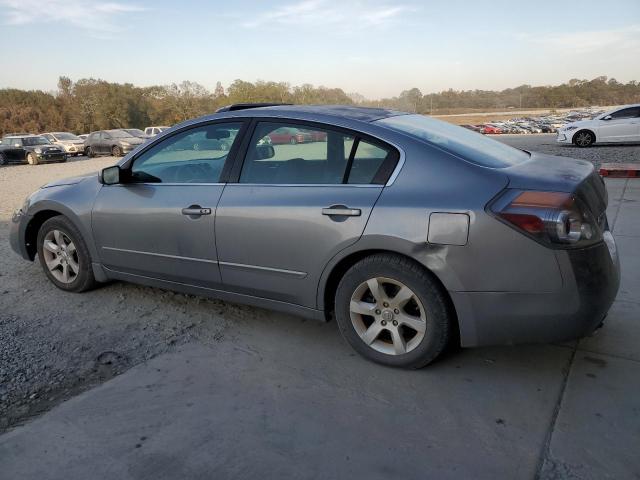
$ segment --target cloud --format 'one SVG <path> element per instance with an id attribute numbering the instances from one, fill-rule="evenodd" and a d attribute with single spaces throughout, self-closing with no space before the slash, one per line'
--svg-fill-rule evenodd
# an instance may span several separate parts
<path id="1" fill-rule="evenodd" d="M 254 19 L 241 23 L 245 28 L 254 28 L 264 26 L 280 26 L 284 25 L 294 27 L 298 26 L 323 28 L 330 27 L 344 31 L 354 30 L 372 26 L 386 26 L 398 21 L 402 15 L 414 10 L 406 5 L 390 4 L 381 4 L 373 5 L 369 2 L 346 0 L 340 3 L 332 2 L 325 0 L 303 0 L 295 3 L 290 3 L 266 12 L 256 15 Z"/>
<path id="2" fill-rule="evenodd" d="M 92 36 L 103 37 L 107 34 L 119 31 L 117 17 L 124 14 L 144 11 L 145 9 L 136 5 L 113 2 L 106 2 L 98 0 L 0 0 L 0 7 L 4 12 L 1 18 L 5 24 L 14 25 L 20 25 L 50 23 L 59 23 L 61 27 L 73 26 L 87 30 Z"/>
<path id="3" fill-rule="evenodd" d="M 615 29 L 575 32 L 567 32 L 535 35 L 527 34 L 519 35 L 524 40 L 564 54 L 570 53 L 583 54 L 601 53 L 608 52 L 612 54 L 619 53 L 623 51 L 640 51 L 640 25 L 631 25 Z"/>

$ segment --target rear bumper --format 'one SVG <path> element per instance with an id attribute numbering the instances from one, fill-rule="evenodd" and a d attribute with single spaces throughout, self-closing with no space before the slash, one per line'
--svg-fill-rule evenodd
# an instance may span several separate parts
<path id="1" fill-rule="evenodd" d="M 607 241 L 588 248 L 577 250 L 560 250 L 556 254 L 563 279 L 563 286 L 561 291 L 550 293 L 498 292 L 450 292 L 459 317 L 461 342 L 463 346 L 481 346 L 503 344 L 534 343 L 546 343 L 580 338 L 593 332 L 603 321 L 618 292 L 620 277 L 619 259 L 613 237 L 607 232 Z"/>

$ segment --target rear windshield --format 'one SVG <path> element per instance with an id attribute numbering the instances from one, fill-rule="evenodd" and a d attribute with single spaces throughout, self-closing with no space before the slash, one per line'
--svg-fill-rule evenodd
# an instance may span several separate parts
<path id="1" fill-rule="evenodd" d="M 476 132 L 425 116 L 413 114 L 389 117 L 375 122 L 394 130 L 409 134 L 438 146 L 468 161 L 482 166 L 494 168 L 504 168 L 524 162 L 529 158 L 529 154 L 521 150 L 509 146 Z"/>

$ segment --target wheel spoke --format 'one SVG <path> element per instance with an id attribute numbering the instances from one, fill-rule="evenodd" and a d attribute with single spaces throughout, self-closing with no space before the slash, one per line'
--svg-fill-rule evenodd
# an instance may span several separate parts
<path id="1" fill-rule="evenodd" d="M 64 245 L 64 241 L 61 232 L 58 230 L 54 230 L 53 233 L 55 241 L 55 242 L 58 246 L 62 246 Z"/>
<path id="2" fill-rule="evenodd" d="M 399 323 L 407 326 L 419 333 L 425 332 L 426 328 L 426 322 L 420 318 L 404 314 L 396 316 Z"/>
<path id="3" fill-rule="evenodd" d="M 69 243 L 67 246 L 67 252 L 70 256 L 74 254 L 76 252 L 76 248 L 74 244 L 73 243 Z"/>
<path id="4" fill-rule="evenodd" d="M 363 315 L 373 315 L 376 307 L 375 303 L 372 303 L 361 301 L 352 300 L 350 304 L 350 310 L 351 312 Z"/>
<path id="5" fill-rule="evenodd" d="M 68 262 L 68 264 L 72 273 L 76 275 L 79 273 L 79 266 L 78 264 L 73 258 L 69 257 Z"/>
<path id="6" fill-rule="evenodd" d="M 370 345 L 376 339 L 383 329 L 383 328 L 380 324 L 376 322 L 371 325 L 361 336 L 362 340 L 368 345 Z"/>
<path id="7" fill-rule="evenodd" d="M 44 249 L 45 249 L 52 253 L 58 253 L 60 249 L 58 245 L 57 245 L 53 242 L 49 240 L 45 240 L 43 244 Z"/>
<path id="8" fill-rule="evenodd" d="M 406 352 L 406 345 L 404 340 L 400 332 L 397 328 L 391 328 L 390 331 L 392 338 L 395 354 L 402 354 Z"/>
<path id="9" fill-rule="evenodd" d="M 69 281 L 69 265 L 67 264 L 63 264 L 62 267 L 62 275 L 63 281 L 68 283 Z"/>
<path id="10" fill-rule="evenodd" d="M 386 296 L 382 287 L 377 278 L 372 278 L 367 281 L 367 284 L 376 302 L 379 303 L 386 299 Z"/>
<path id="11" fill-rule="evenodd" d="M 58 257 L 54 257 L 52 260 L 46 261 L 46 264 L 50 271 L 51 270 L 52 270 L 59 266 L 61 263 L 60 258 Z"/>
<path id="12" fill-rule="evenodd" d="M 406 286 L 402 286 L 398 292 L 392 300 L 396 307 L 400 307 L 404 306 L 414 295 L 413 291 Z"/>

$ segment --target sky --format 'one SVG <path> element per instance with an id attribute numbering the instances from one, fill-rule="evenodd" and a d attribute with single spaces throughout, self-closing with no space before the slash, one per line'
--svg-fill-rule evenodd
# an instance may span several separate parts
<path id="1" fill-rule="evenodd" d="M 640 79 L 640 0 L 584 0 L 573 2 L 537 0 L 532 2 L 435 0 L 292 0 L 276 1 L 236 0 L 221 2 L 213 0 L 0 0 L 0 43 L 3 59 L 0 63 L 0 88 L 55 90 L 58 77 L 63 75 L 75 80 L 88 77 L 143 86 L 195 81 L 212 90 L 218 80 L 226 87 L 235 79 L 281 81 L 296 85 L 307 83 L 357 92 L 371 99 L 398 95 L 403 90 L 416 87 L 426 94 L 451 88 L 499 90 L 524 84 L 537 85 L 561 84 L 572 78 L 590 79 L 603 74 L 623 82 Z"/>

